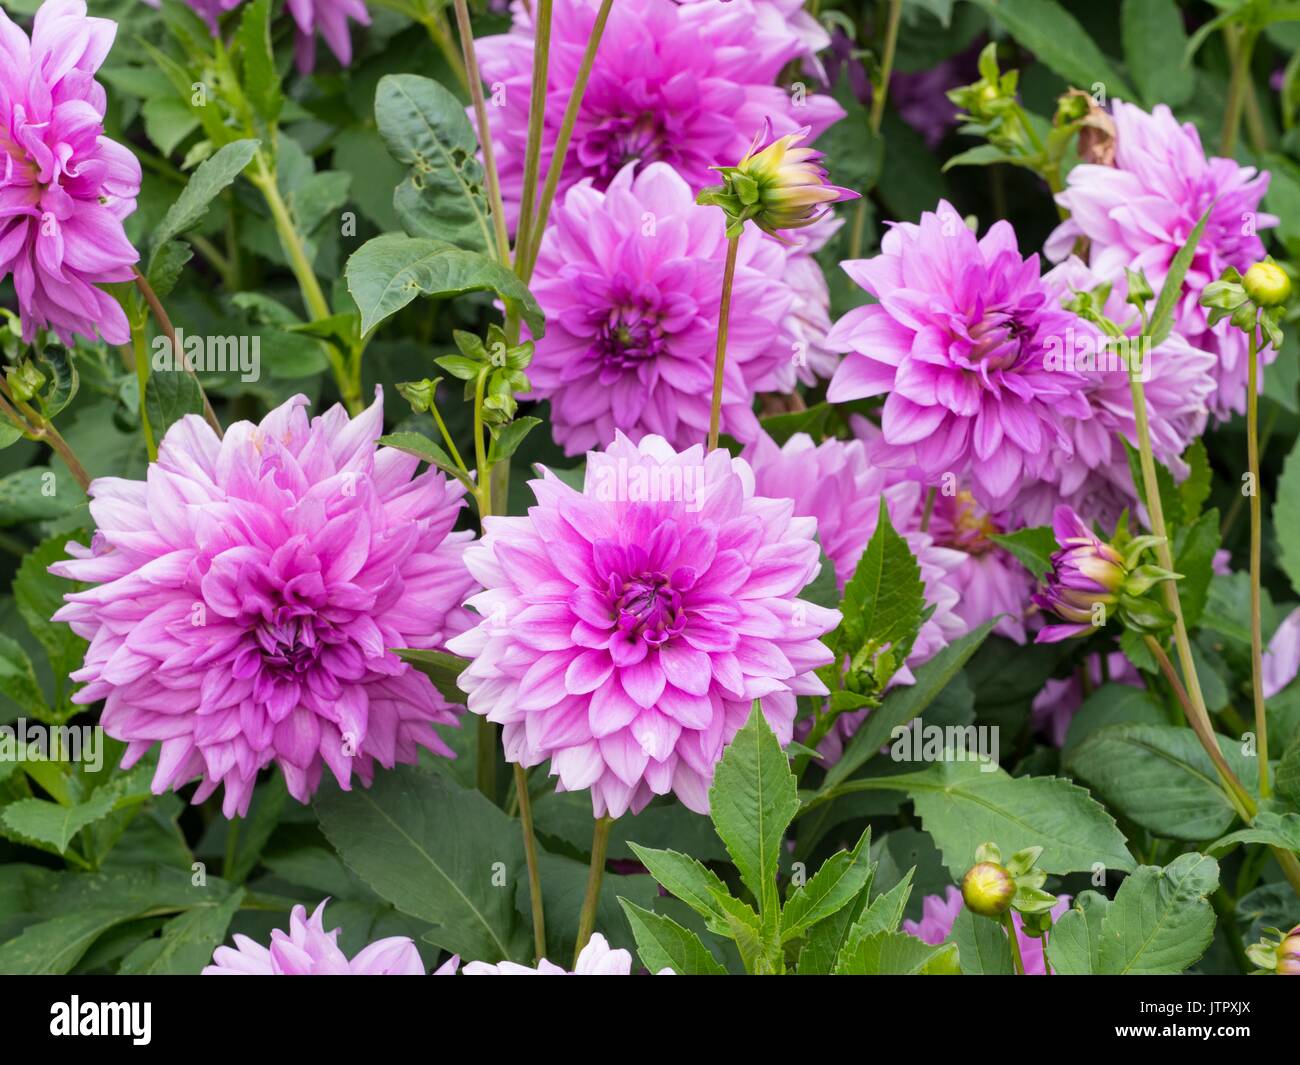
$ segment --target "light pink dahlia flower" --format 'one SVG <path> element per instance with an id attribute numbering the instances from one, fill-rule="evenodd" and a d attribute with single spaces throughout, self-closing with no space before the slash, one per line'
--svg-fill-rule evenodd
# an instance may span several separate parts
<path id="1" fill-rule="evenodd" d="M 504 961 L 498 963 L 472 962 L 465 965 L 462 971 L 466 976 L 537 975 L 577 975 L 600 976 L 614 975 L 625 976 L 631 974 L 633 958 L 626 949 L 613 949 L 602 934 L 595 933 L 580 953 L 572 973 L 544 958 L 540 960 L 535 968 L 512 962 Z M 659 975 L 674 974 L 671 968 L 662 969 Z"/>
<path id="2" fill-rule="evenodd" d="M 610 14 L 576 123 L 559 188 L 561 192 L 586 177 L 601 189 L 630 162 L 664 161 L 677 170 L 695 192 L 717 181 L 711 167 L 739 159 L 769 117 L 778 136 L 809 124 L 815 137 L 845 113 L 829 94 L 793 93 L 774 83 L 788 61 L 809 54 L 804 30 L 764 9 L 761 17 L 751 0 L 700 0 L 682 5 L 673 0 L 619 0 Z M 488 109 L 510 223 L 514 224 L 522 188 L 530 102 L 534 40 L 532 6 L 514 0 L 511 31 L 477 41 L 480 74 L 501 106 Z M 557 0 L 554 6 L 548 73 L 549 81 L 541 157 L 542 173 L 549 167 L 562 118 L 599 6 L 599 0 Z"/>
<path id="3" fill-rule="evenodd" d="M 234 935 L 235 948 L 222 945 L 215 950 L 211 964 L 201 971 L 205 975 L 425 975 L 424 964 L 413 941 L 407 937 L 389 937 L 370 944 L 349 961 L 337 945 L 338 928 L 326 932 L 323 925 L 323 911 L 328 899 L 319 904 L 309 918 L 301 904 L 292 908 L 289 933 L 278 929 L 272 930 L 270 946 L 264 946 L 241 934 Z"/>
<path id="4" fill-rule="evenodd" d="M 620 430 L 634 441 L 649 433 L 664 437 L 680 450 L 704 439 L 708 431 L 722 275 L 727 246 L 723 212 L 696 204 L 687 183 L 669 166 L 658 162 L 635 172 L 629 164 L 602 193 L 586 182 L 569 190 L 543 240 L 531 288 L 547 315 L 547 328 L 528 371 L 537 397 L 551 400 L 554 437 L 570 455 L 596 448 Z M 745 442 L 760 430 L 751 406 L 755 391 L 793 385 L 797 331 L 791 316 L 797 294 L 783 275 L 791 251 L 748 226 L 740 240 L 732 299 L 722 406 L 722 430 Z"/>
<path id="5" fill-rule="evenodd" d="M 472 660 L 459 678 L 471 710 L 501 724 L 507 759 L 528 767 L 548 759 L 562 791 L 590 788 L 596 816 L 639 812 L 654 796 L 673 792 L 691 810 L 705 812 L 715 764 L 759 698 L 768 722 L 783 743 L 790 741 L 798 696 L 827 694 L 813 670 L 832 661 L 820 637 L 838 624 L 839 613 L 797 598 L 820 570 L 814 519 L 795 517 L 791 501 L 758 496 L 749 464 L 720 450 L 706 455 L 700 444 L 678 454 L 662 437 L 646 436 L 636 445 L 620 433 L 606 451 L 588 454 L 583 492 L 573 490 L 549 472 L 531 484 L 538 501 L 525 517 L 489 517 L 483 539 L 465 552 L 466 565 L 485 590 L 468 601 L 484 618 L 476 628 L 450 641 L 450 650 Z"/>
<path id="6" fill-rule="evenodd" d="M 413 478 L 418 459 L 374 444 L 382 430 L 382 397 L 352 421 L 339 405 L 309 423 L 306 398 L 297 395 L 256 424 L 238 421 L 220 441 L 201 418 L 189 415 L 169 428 L 145 482 L 103 477 L 92 483 L 90 511 L 97 525 L 93 550 L 69 545 L 77 557 L 51 567 L 53 573 L 94 586 L 71 594 L 55 616 L 91 642 L 84 666 L 71 677 L 87 684 L 73 698 L 84 705 L 105 699 L 101 723 L 109 735 L 129 743 L 123 765 L 131 765 L 156 743 L 162 746 L 152 789 L 156 794 L 201 777 L 196 803 L 224 784 L 225 816 L 246 813 L 258 771 L 275 762 L 294 798 L 308 802 L 326 765 L 346 790 L 354 773 L 369 784 L 375 764 L 415 763 L 421 746 L 452 757 L 432 725 L 455 723 L 456 715 L 425 676 L 398 660 L 391 647 L 437 648 L 472 619 L 459 605 L 474 586 L 461 561 L 470 532 L 453 532 L 463 490 L 433 470 Z"/>
<path id="7" fill-rule="evenodd" d="M 1266 698 L 1270 698 L 1287 688 L 1300 672 L 1300 607 L 1287 615 L 1273 634 L 1263 655 L 1263 690 Z"/>
<path id="8" fill-rule="evenodd" d="M 31 39 L 0 10 L 0 281 L 11 274 L 21 316 L 24 341 L 31 343 L 38 328 L 49 328 L 68 346 L 77 334 L 93 341 L 97 333 L 110 343 L 121 344 L 131 339 L 126 317 L 118 302 L 98 285 L 129 280 L 139 255 L 124 234 L 122 220 L 134 211 L 142 177 L 139 163 L 129 150 L 102 135 L 106 95 L 94 76 L 110 50 L 118 27 L 111 20 L 87 17 L 83 0 L 47 0 L 36 13 Z"/>
<path id="9" fill-rule="evenodd" d="M 851 310 L 835 324 L 827 343 L 848 353 L 829 385 L 828 396 L 832 403 L 885 394 L 880 439 L 871 451 L 872 461 L 897 469 L 915 468 L 929 485 L 940 484 L 945 474 L 970 480 L 976 498 L 989 510 L 1003 509 L 1026 484 L 1041 478 L 1050 466 L 1053 446 L 1068 450 L 1071 442 L 1059 425 L 1063 417 L 1087 418 L 1091 415 L 1078 375 L 1047 367 L 1046 357 L 1054 338 L 1063 337 L 1076 318 L 1058 306 L 1041 280 L 1037 256 L 1021 258 L 1012 226 L 1000 220 L 978 241 L 951 205 L 942 201 L 935 212 L 924 213 L 919 224 L 897 223 L 884 235 L 881 254 L 872 259 L 843 262 L 845 271 L 880 302 Z"/>
<path id="10" fill-rule="evenodd" d="M 907 919 L 902 922 L 904 931 L 933 946 L 941 945 L 951 933 L 954 924 L 963 907 L 962 894 L 956 886 L 948 886 L 943 896 L 931 895 L 924 899 L 922 920 L 918 922 Z M 1044 940 L 1026 935 L 1023 930 L 1023 919 L 1017 911 L 1011 911 L 1026 975 L 1046 975 Z M 1069 908 L 1071 896 L 1062 894 L 1051 911 L 1053 922 L 1059 920 Z"/>
<path id="11" fill-rule="evenodd" d="M 1116 126 L 1116 151 L 1114 167 L 1082 163 L 1070 170 L 1066 188 L 1056 200 L 1072 214 L 1050 237 L 1044 251 L 1053 262 L 1066 259 L 1080 236 L 1090 241 L 1090 267 L 1099 277 L 1125 292 L 1124 268 L 1143 271 L 1156 293 L 1162 288 L 1172 260 L 1209 206 L 1214 205 L 1188 274 L 1175 318 L 1175 328 L 1191 345 L 1214 355 L 1217 389 L 1210 396 L 1214 416 L 1221 420 L 1245 409 L 1248 352 L 1247 337 L 1225 320 L 1212 328 L 1207 324 L 1207 310 L 1197 303 L 1202 289 L 1231 265 L 1243 272 L 1265 252 L 1256 231 L 1277 225 L 1277 217 L 1258 210 L 1269 183 L 1269 175 L 1225 158 L 1206 156 L 1194 125 L 1179 124 L 1168 107 L 1160 104 L 1149 114 L 1136 105 L 1115 101 L 1112 110 Z M 1267 362 L 1277 355 L 1271 347 L 1264 355 Z"/>

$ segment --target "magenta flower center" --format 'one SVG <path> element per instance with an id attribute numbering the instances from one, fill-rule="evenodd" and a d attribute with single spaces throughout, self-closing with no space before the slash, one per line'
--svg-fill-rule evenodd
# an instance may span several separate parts
<path id="1" fill-rule="evenodd" d="M 640 639 L 653 646 L 661 645 L 682 631 L 686 623 L 681 593 L 674 585 L 684 583 L 680 569 L 671 581 L 663 572 L 644 572 L 636 577 L 621 579 L 616 575 L 610 575 L 610 592 L 619 630 L 630 640 Z"/>
<path id="2" fill-rule="evenodd" d="M 1006 369 L 1016 365 L 1022 350 L 1021 338 L 1025 335 L 1025 328 L 1011 315 L 1005 312 L 988 312 L 981 320 L 968 328 L 968 334 L 973 344 L 969 357 L 972 364 L 981 365 L 989 370 Z"/>
<path id="3" fill-rule="evenodd" d="M 602 383 L 611 383 L 613 376 L 607 381 L 606 374 L 614 375 L 629 369 L 636 369 L 641 363 L 660 357 L 667 344 L 657 320 L 641 311 L 624 309 L 613 312 L 609 320 L 598 329 L 591 348 L 592 355 L 602 366 Z"/>
<path id="4" fill-rule="evenodd" d="M 605 186 L 629 162 L 637 161 L 644 164 L 663 159 L 661 148 L 665 140 L 659 116 L 648 112 L 632 116 L 624 115 L 612 116 L 599 122 L 586 135 L 578 146 L 577 157 L 586 175 L 594 178 L 598 186 Z"/>

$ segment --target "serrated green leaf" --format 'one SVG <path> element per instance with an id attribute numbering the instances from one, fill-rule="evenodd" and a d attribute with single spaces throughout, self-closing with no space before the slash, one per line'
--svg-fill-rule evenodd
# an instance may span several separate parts
<path id="1" fill-rule="evenodd" d="M 632 928 L 641 961 L 653 973 L 669 968 L 680 975 L 726 975 L 726 971 L 696 934 L 684 928 L 670 918 L 642 908 L 620 897 L 619 901 Z"/>
<path id="2" fill-rule="evenodd" d="M 1046 959 L 1053 972 L 1060 975 L 1092 975 L 1099 972 L 1103 922 L 1111 904 L 1109 899 L 1093 891 L 1084 891 L 1072 903 L 1069 909 L 1054 923 L 1046 945 Z"/>
<path id="3" fill-rule="evenodd" d="M 749 905 L 731 896 L 725 885 L 718 876 L 694 858 L 674 851 L 642 847 L 629 841 L 629 845 L 636 857 L 660 885 L 705 918 L 710 931 L 730 937 L 733 921 L 758 933 L 760 919 Z"/>
<path id="4" fill-rule="evenodd" d="M 918 565 L 905 539 L 892 528 L 885 499 L 881 496 L 876 529 L 845 588 L 842 606 L 842 646 L 853 652 L 869 643 L 879 647 L 891 647 L 899 664 L 905 659 L 920 627 L 925 606 L 924 586 Z"/>
<path id="5" fill-rule="evenodd" d="M 270 36 L 271 0 L 255 0 L 245 7 L 240 21 L 238 37 L 242 60 L 242 89 L 259 117 L 267 123 L 274 123 L 282 111 L 284 101 Z"/>
<path id="6" fill-rule="evenodd" d="M 962 973 L 968 975 L 1013 975 L 1014 967 L 1009 941 L 1004 927 L 997 921 L 977 915 L 963 907 L 956 917 L 949 937 L 958 947 Z"/>
<path id="7" fill-rule="evenodd" d="M 902 933 L 881 932 L 861 939 L 842 955 L 835 971 L 837 975 L 954 975 L 960 973 L 957 947 L 951 943 L 932 946 L 915 937 Z"/>
<path id="8" fill-rule="evenodd" d="M 875 868 L 870 859 L 870 829 L 869 825 L 852 851 L 841 851 L 828 858 L 811 880 L 795 890 L 786 901 L 782 914 L 781 936 L 783 943 L 804 936 L 812 926 L 838 912 L 870 886 Z"/>
<path id="9" fill-rule="evenodd" d="M 1300 854 L 1300 813 L 1279 813 L 1265 810 L 1258 813 L 1249 827 L 1243 828 L 1215 841 L 1205 849 L 1210 853 L 1218 856 L 1234 845 L 1244 843 L 1255 843 L 1278 847 Z"/>
<path id="10" fill-rule="evenodd" d="M 1214 859 L 1199 853 L 1182 854 L 1166 867 L 1140 866 L 1122 883 L 1103 919 L 1098 972 L 1111 975 L 1155 975 L 1181 973 L 1201 957 L 1213 937 L 1215 917 L 1207 898 L 1219 885 L 1219 869 Z"/>

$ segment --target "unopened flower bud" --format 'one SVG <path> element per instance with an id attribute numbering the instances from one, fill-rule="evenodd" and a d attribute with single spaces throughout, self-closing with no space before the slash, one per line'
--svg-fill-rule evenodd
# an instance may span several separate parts
<path id="1" fill-rule="evenodd" d="M 1290 931 L 1277 949 L 1276 972 L 1280 975 L 1300 975 L 1300 924 Z"/>
<path id="2" fill-rule="evenodd" d="M 975 913 L 987 917 L 999 917 L 1008 911 L 1017 889 L 1015 881 L 1007 869 L 999 863 L 988 861 L 981 861 L 972 866 L 965 875 L 962 882 L 962 894 L 966 907 Z"/>
<path id="3" fill-rule="evenodd" d="M 1267 260 L 1256 263 L 1249 268 L 1244 276 L 1243 286 L 1247 295 L 1258 306 L 1268 308 L 1280 306 L 1286 303 L 1291 293 L 1291 281 L 1285 271 L 1273 261 Z"/>

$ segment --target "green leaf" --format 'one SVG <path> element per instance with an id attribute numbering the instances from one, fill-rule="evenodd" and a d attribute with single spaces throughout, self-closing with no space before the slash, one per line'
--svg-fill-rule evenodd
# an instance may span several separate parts
<path id="1" fill-rule="evenodd" d="M 704 917 L 710 931 L 733 938 L 733 924 L 756 933 L 759 928 L 759 918 L 750 906 L 732 896 L 719 877 L 696 859 L 674 851 L 648 848 L 629 842 L 632 852 L 654 879 L 670 893 Z"/>
<path id="2" fill-rule="evenodd" d="M 487 256 L 462 250 L 442 241 L 388 234 L 370 240 L 348 259 L 346 274 L 348 287 L 362 315 L 361 332 L 367 333 L 420 295 L 444 298 L 472 291 L 494 291 L 502 300 L 508 312 L 520 314 L 536 339 L 545 331 L 542 310 L 524 284 L 511 272 Z"/>
<path id="3" fill-rule="evenodd" d="M 124 958 L 118 970 L 119 975 L 198 975 L 204 967 L 211 963 L 213 953 L 225 938 L 230 922 L 245 898 L 243 889 L 237 889 L 226 898 L 211 904 L 201 904 L 166 922 L 159 937 L 148 939 Z"/>
<path id="4" fill-rule="evenodd" d="M 950 938 L 958 947 L 962 972 L 967 975 L 1013 975 L 1014 970 L 1009 940 L 1002 925 L 994 920 L 976 915 L 970 910 L 962 908 L 953 924 Z"/>
<path id="5" fill-rule="evenodd" d="M 1260 843 L 1300 853 L 1300 813 L 1278 813 L 1266 810 L 1257 814 L 1251 826 L 1241 829 L 1215 841 L 1206 848 L 1209 853 L 1219 855 L 1234 845 L 1242 843 Z"/>
<path id="6" fill-rule="evenodd" d="M 420 458 L 446 473 L 459 479 L 463 476 L 453 461 L 440 445 L 422 433 L 406 431 L 381 436 L 376 443 L 384 446 L 388 446 Z"/>
<path id="7" fill-rule="evenodd" d="M 905 539 L 894 530 L 889 518 L 886 500 L 881 496 L 876 528 L 845 589 L 842 607 L 844 645 L 854 652 L 868 643 L 876 647 L 889 647 L 900 665 L 906 657 L 920 627 L 925 606 L 924 586 L 918 565 Z"/>
<path id="8" fill-rule="evenodd" d="M 619 901 L 632 928 L 641 961 L 654 974 L 668 967 L 678 974 L 691 975 L 726 975 L 726 971 L 696 934 L 684 928 L 671 919 L 642 908 L 620 897 Z"/>
<path id="9" fill-rule="evenodd" d="M 484 172 L 478 160 L 479 143 L 462 101 L 436 81 L 412 74 L 389 74 L 379 80 L 375 100 L 375 119 L 392 157 L 409 168 L 407 179 L 394 191 L 394 207 L 406 232 L 412 236 L 443 240 L 472 252 L 490 253 L 495 246 L 486 195 Z"/>
<path id="10" fill-rule="evenodd" d="M 24 649 L 10 637 L 0 634 L 0 692 L 14 702 L 26 715 L 42 720 L 49 720 L 52 715 L 38 684 L 31 662 Z"/>
<path id="11" fill-rule="evenodd" d="M 493 437 L 489 450 L 489 465 L 512 457 L 531 430 L 542 423 L 542 419 L 528 416 L 519 418 L 503 427 L 497 435 Z"/>
<path id="12" fill-rule="evenodd" d="M 1118 683 L 1106 683 L 1087 696 L 1072 717 L 1061 754 L 1063 764 L 1068 764 L 1078 746 L 1089 737 L 1108 726 L 1124 724 L 1142 724 L 1162 726 L 1169 723 L 1168 714 L 1152 694 L 1144 688 Z"/>
<path id="13" fill-rule="evenodd" d="M 1220 517 L 1217 509 L 1213 508 L 1196 519 L 1194 523 L 1179 530 L 1175 537 L 1175 571 L 1183 575 L 1178 587 L 1185 623 L 1190 628 L 1197 624 L 1205 608 L 1213 575 L 1213 559 L 1220 546 Z"/>
<path id="14" fill-rule="evenodd" d="M 1160 102 L 1176 108 L 1188 102 L 1194 90 L 1194 77 L 1191 69 L 1184 66 L 1182 61 L 1187 44 L 1182 15 L 1175 0 L 1124 0 L 1121 16 L 1121 30 L 1127 69 L 1137 84 L 1142 100 L 1149 110 Z"/>
<path id="15" fill-rule="evenodd" d="M 1272 519 L 1275 530 L 1300 530 L 1300 441 L 1287 458 L 1277 483 L 1276 498 L 1272 508 Z M 1300 594 L 1300 535 L 1278 535 L 1278 564 L 1287 576 L 1294 591 Z"/>
<path id="16" fill-rule="evenodd" d="M 1078 21 L 1055 0 L 973 0 L 976 4 L 1039 60 L 1070 84 L 1090 91 L 1094 83 L 1102 82 L 1108 95 L 1132 100 L 1136 95 L 1118 75 Z"/>
<path id="17" fill-rule="evenodd" d="M 1207 897 L 1218 887 L 1219 871 L 1215 860 L 1199 853 L 1182 854 L 1165 868 L 1142 865 L 1122 883 L 1103 918 L 1098 972 L 1110 975 L 1159 975 L 1180 973 L 1201 957 L 1213 937 L 1215 918 Z"/>
<path id="18" fill-rule="evenodd" d="M 880 932 L 860 940 L 842 955 L 835 971 L 839 975 L 952 975 L 959 972 L 957 947 L 950 943 L 932 947 L 914 936 L 895 932 Z"/>
<path id="19" fill-rule="evenodd" d="M 186 186 L 171 206 L 152 236 L 153 256 L 147 274 L 152 277 L 160 253 L 168 243 L 197 226 L 205 216 L 212 201 L 235 180 L 253 158 L 261 142 L 254 139 L 232 141 L 220 148 L 196 169 Z"/>
<path id="20" fill-rule="evenodd" d="M 1274 779 L 1274 783 L 1277 794 L 1294 808 L 1300 811 L 1300 742 L 1293 742 L 1286 751 L 1277 768 Z"/>
<path id="21" fill-rule="evenodd" d="M 1133 724 L 1104 727 L 1071 750 L 1065 769 L 1089 784 L 1096 794 L 1131 821 L 1164 838 L 1196 842 L 1214 838 L 1227 830 L 1238 816 L 1219 783 L 1217 772 L 1191 728 L 1174 726 Z M 1239 744 L 1219 736 L 1220 749 L 1249 789 L 1258 767 L 1240 755 Z"/>
<path id="22" fill-rule="evenodd" d="M 911 894 L 915 868 L 908 870 L 900 880 L 887 891 L 872 900 L 858 917 L 849 933 L 846 949 L 851 950 L 864 937 L 897 931 L 906 909 L 907 902 Z"/>
<path id="23" fill-rule="evenodd" d="M 399 910 L 437 926 L 424 937 L 444 949 L 479 961 L 523 958 L 531 951 L 528 935 L 514 907 L 513 878 L 522 875 L 523 856 L 518 824 L 478 792 L 461 788 L 441 773 L 404 766 L 377 775 L 373 787 L 346 792 L 334 788 L 317 794 L 314 806 L 323 832 L 348 867 Z"/>
<path id="24" fill-rule="evenodd" d="M 149 377 L 146 389 L 145 404 L 150 424 L 156 439 L 160 439 L 173 424 L 190 414 L 201 415 L 204 409 L 202 392 L 196 378 L 184 369 L 154 371 Z"/>
<path id="25" fill-rule="evenodd" d="M 785 942 L 802 937 L 812 926 L 838 912 L 870 887 L 874 873 L 874 865 L 870 859 L 870 829 L 869 825 L 852 851 L 840 851 L 826 860 L 813 878 L 793 892 L 787 900 L 782 913 L 781 938 Z"/>
<path id="26" fill-rule="evenodd" d="M 1084 891 L 1075 899 L 1070 907 L 1054 924 L 1046 945 L 1046 959 L 1053 972 L 1060 975 L 1092 975 L 1099 972 L 1103 922 L 1111 904 L 1109 899 L 1093 891 Z"/>
<path id="27" fill-rule="evenodd" d="M 80 710 L 69 701 L 71 693 L 80 685 L 69 684 L 68 675 L 82 665 L 89 644 L 65 623 L 49 620 L 63 604 L 64 595 L 79 588 L 77 584 L 51 574 L 48 570 L 49 565 L 68 557 L 65 546 L 69 540 L 78 538 L 65 533 L 44 541 L 25 555 L 13 582 L 14 602 L 28 628 L 45 650 L 54 676 L 55 692 L 55 713 L 60 721 Z"/>
<path id="28" fill-rule="evenodd" d="M 403 661 L 407 662 L 428 676 L 443 697 L 451 701 L 463 704 L 467 702 L 467 695 L 457 685 L 456 681 L 462 671 L 469 665 L 469 661 L 447 653 L 426 649 L 400 648 L 394 650 Z"/>
<path id="29" fill-rule="evenodd" d="M 1175 309 L 1182 295 L 1184 279 L 1190 266 L 1214 205 L 1212 203 L 1205 211 L 1184 244 L 1172 259 L 1168 273 L 1158 296 L 1150 319 L 1148 332 L 1153 349 L 1162 344 L 1172 330 Z"/>
<path id="30" fill-rule="evenodd" d="M 109 815 L 114 809 L 117 797 L 110 789 L 98 789 L 86 802 L 68 806 L 37 798 L 20 799 L 0 808 L 0 820 L 9 831 L 26 840 L 47 844 L 60 854 L 66 853 L 73 839 L 82 828 Z"/>
<path id="31" fill-rule="evenodd" d="M 1033 576 L 1037 581 L 1052 569 L 1051 557 L 1059 548 L 1051 526 L 1038 526 L 1019 530 L 1009 534 L 991 534 L 990 539 L 1007 549 Z"/>
<path id="32" fill-rule="evenodd" d="M 929 661 L 915 670 L 915 684 L 895 687 L 887 694 L 880 707 L 871 713 L 846 747 L 839 761 L 828 770 L 823 786 L 823 792 L 835 788 L 878 753 L 895 728 L 919 716 L 948 685 L 979 647 L 991 630 L 997 619 L 991 619 L 978 628 L 947 645 Z"/>
<path id="33" fill-rule="evenodd" d="M 1095 865 L 1126 871 L 1133 868 L 1133 860 L 1113 818 L 1084 789 L 1058 777 L 1011 777 L 1002 770 L 983 772 L 984 766 L 973 761 L 941 761 L 917 772 L 852 780 L 836 789 L 840 794 L 866 790 L 894 790 L 908 793 L 925 828 L 944 855 L 945 863 L 956 878 L 962 876 L 974 861 L 977 848 L 985 842 L 995 842 L 1005 855 L 1036 845 L 1044 848 L 1036 867 L 1050 874 L 1092 870 Z M 815 801 L 825 801 L 821 792 Z"/>
<path id="34" fill-rule="evenodd" d="M 242 86 L 244 93 L 260 118 L 271 124 L 280 116 L 284 101 L 272 46 L 270 30 L 271 0 L 254 0 L 244 8 L 238 31 L 238 39 L 242 54 Z"/>
<path id="35" fill-rule="evenodd" d="M 785 832 L 799 808 L 796 781 L 784 752 L 755 701 L 749 719 L 726 749 L 716 769 L 710 795 L 712 820 L 743 880 L 756 900 L 765 929 L 775 929 L 780 919 L 780 902 L 776 878 Z"/>
<path id="36" fill-rule="evenodd" d="M 0 478 L 0 526 L 10 526 L 59 518 L 84 501 L 86 497 L 71 476 L 62 472 L 62 466 L 52 471 L 49 466 L 26 467 Z"/>
<path id="37" fill-rule="evenodd" d="M 1177 486 L 1181 498 L 1183 515 L 1188 522 L 1193 521 L 1199 517 L 1211 490 L 1213 476 L 1207 451 L 1203 441 L 1199 437 L 1187 448 L 1182 457 L 1189 467 L 1189 475 Z"/>

